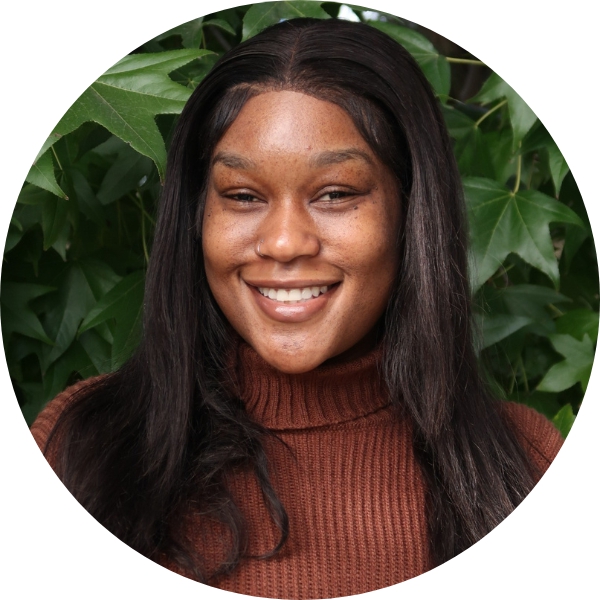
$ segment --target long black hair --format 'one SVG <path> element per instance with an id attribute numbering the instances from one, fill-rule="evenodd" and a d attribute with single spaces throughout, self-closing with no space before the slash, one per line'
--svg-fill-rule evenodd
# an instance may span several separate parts
<path id="1" fill-rule="evenodd" d="M 57 472 L 74 495 L 108 530 L 153 561 L 167 556 L 199 580 L 207 581 L 214 575 L 186 545 L 178 524 L 192 502 L 205 514 L 224 523 L 231 533 L 229 551 L 217 573 L 233 570 L 247 548 L 244 518 L 227 490 L 226 477 L 236 467 L 251 469 L 259 481 L 266 504 L 282 535 L 273 553 L 285 542 L 288 529 L 286 513 L 270 483 L 262 441 L 269 433 L 249 419 L 227 373 L 227 358 L 233 335 L 211 294 L 204 271 L 201 234 L 204 195 L 212 150 L 249 98 L 266 90 L 293 90 L 336 103 L 347 111 L 371 148 L 396 176 L 399 183 L 403 222 L 399 237 L 399 266 L 391 299 L 383 319 L 383 372 L 392 402 L 412 421 L 414 449 L 426 481 L 430 548 L 434 565 L 450 559 L 483 537 L 514 509 L 534 485 L 536 474 L 500 410 L 500 403 L 491 398 L 481 380 L 472 342 L 470 297 L 465 246 L 466 230 L 460 178 L 438 104 L 425 77 L 407 51 L 386 35 L 367 25 L 334 20 L 296 19 L 275 25 L 226 53 L 193 93 L 179 120 L 172 141 L 145 290 L 143 338 L 134 356 L 118 371 L 85 388 L 60 419 L 51 436 L 58 448 Z"/>

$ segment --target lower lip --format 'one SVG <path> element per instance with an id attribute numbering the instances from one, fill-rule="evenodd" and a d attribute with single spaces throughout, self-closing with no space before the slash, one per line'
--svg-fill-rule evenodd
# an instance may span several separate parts
<path id="1" fill-rule="evenodd" d="M 257 288 L 250 286 L 249 287 L 258 306 L 267 316 L 276 321 L 294 323 L 307 321 L 324 309 L 340 285 L 337 284 L 324 293 L 315 298 L 302 301 L 292 304 L 276 301 L 262 295 Z"/>

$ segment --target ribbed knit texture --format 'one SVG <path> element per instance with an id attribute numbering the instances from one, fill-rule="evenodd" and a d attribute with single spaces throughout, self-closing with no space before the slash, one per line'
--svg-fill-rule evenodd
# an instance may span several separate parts
<path id="1" fill-rule="evenodd" d="M 266 439 L 265 444 L 273 484 L 290 518 L 290 538 L 279 554 L 267 560 L 246 559 L 230 574 L 213 583 L 218 587 L 244 594 L 276 598 L 322 598 L 350 595 L 386 587 L 418 575 L 431 568 L 425 511 L 425 486 L 412 450 L 410 424 L 395 415 L 377 373 L 379 350 L 351 362 L 334 362 L 303 375 L 285 375 L 268 366 L 247 344 L 240 345 L 235 368 L 245 406 L 252 419 L 275 431 L 279 439 Z M 249 524 L 249 556 L 265 554 L 275 546 L 279 533 L 268 513 L 256 480 L 248 473 L 236 473 L 229 485 Z M 559 450 L 562 441 L 556 429 L 541 415 L 521 405 L 509 404 L 505 406 L 522 442 L 543 471 Z M 190 511 L 185 524 L 186 537 L 210 565 L 221 559 L 223 528 Z M 72 392 L 68 389 L 46 408 L 31 429 L 41 446 Z"/>

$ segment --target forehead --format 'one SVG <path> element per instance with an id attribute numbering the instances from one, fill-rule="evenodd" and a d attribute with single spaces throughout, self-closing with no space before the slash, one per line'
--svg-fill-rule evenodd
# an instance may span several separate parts
<path id="1" fill-rule="evenodd" d="M 318 99 L 299 92 L 289 91 L 268 91 L 251 98 L 244 106 L 237 117 L 216 146 L 215 152 L 232 151 L 255 155 L 308 154 L 325 150 L 336 150 L 342 148 L 356 148 L 375 158 L 372 151 L 357 129 L 348 113 L 334 103 Z"/>

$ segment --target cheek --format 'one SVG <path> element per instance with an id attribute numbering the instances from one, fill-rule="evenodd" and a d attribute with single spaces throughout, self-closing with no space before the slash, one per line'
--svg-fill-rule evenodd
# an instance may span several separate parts
<path id="1" fill-rule="evenodd" d="M 209 195 L 202 224 L 202 246 L 206 271 L 210 282 L 226 276 L 239 265 L 246 253 L 252 234 L 243 227 L 239 219 L 232 219 Z"/>

